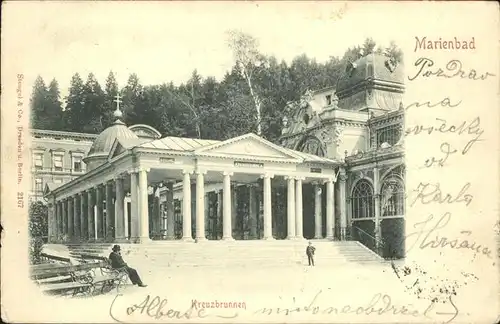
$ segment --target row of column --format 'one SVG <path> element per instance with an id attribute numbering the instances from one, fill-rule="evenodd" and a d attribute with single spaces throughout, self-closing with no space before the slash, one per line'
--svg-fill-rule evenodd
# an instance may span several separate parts
<path id="1" fill-rule="evenodd" d="M 303 211 L 302 188 L 304 177 L 286 177 L 288 184 L 287 210 L 288 224 L 288 239 L 303 239 Z M 196 229 L 195 240 L 198 242 L 206 240 L 205 233 L 205 201 L 204 178 L 205 172 L 196 171 L 196 215 L 195 219 L 196 225 Z M 232 216 L 234 213 L 232 210 L 231 187 L 231 180 L 232 172 L 224 172 L 222 195 L 223 194 L 222 204 L 223 226 L 223 240 L 233 240 L 232 233 Z M 187 241 L 192 241 L 191 228 L 191 171 L 183 171 L 183 193 L 182 206 L 183 216 L 183 235 L 182 240 Z M 260 176 L 263 180 L 263 206 L 264 240 L 272 240 L 272 215 L 271 184 L 272 174 L 267 174 Z M 327 194 L 326 198 L 327 204 L 326 217 L 327 239 L 333 239 L 334 233 L 334 179 L 329 179 L 325 181 L 327 185 Z M 322 238 L 322 231 L 321 192 L 321 187 L 318 183 L 315 188 L 315 238 Z"/>
<path id="2" fill-rule="evenodd" d="M 55 199 L 55 224 L 49 224 L 52 228 L 53 235 L 58 242 L 65 242 L 89 241 L 94 242 L 122 242 L 126 241 L 125 224 L 125 207 L 124 176 L 119 174 L 115 179 L 60 200 Z M 131 186 L 130 190 L 131 202 L 131 237 L 133 241 L 138 242 L 149 241 L 149 233 L 147 175 L 148 169 L 135 169 L 129 172 Z M 104 209 L 107 213 L 104 218 Z"/>
<path id="3" fill-rule="evenodd" d="M 61 200 L 55 200 L 55 220 L 56 228 L 52 231 L 59 241 L 96 241 L 121 242 L 126 241 L 124 203 L 124 176 L 118 176 L 113 180 L 96 186 Z M 139 243 L 150 240 L 149 235 L 148 189 L 147 176 L 148 169 L 140 168 L 127 172 L 130 176 L 131 224 L 131 241 Z M 302 191 L 303 177 L 287 177 L 288 187 L 288 204 L 287 209 L 288 225 L 287 232 L 289 239 L 303 238 L 303 212 Z M 196 218 L 196 231 L 195 238 L 197 242 L 206 240 L 205 233 L 205 198 L 204 177 L 207 171 L 197 170 L 195 174 L 196 182 Z M 232 229 L 233 216 L 231 193 L 231 180 L 232 172 L 223 172 L 223 204 L 222 208 L 223 220 L 223 240 L 233 240 Z M 191 226 L 191 177 L 193 171 L 183 170 L 183 232 L 182 241 L 192 241 Z M 271 186 L 272 174 L 260 175 L 263 180 L 263 206 L 264 240 L 272 240 L 272 211 Z M 334 178 L 326 180 L 326 237 L 332 240 L 334 233 Z M 319 183 L 315 188 L 315 238 L 322 238 L 321 189 Z M 167 221 L 167 239 L 174 239 L 174 231 L 173 202 Z M 345 206 L 341 206 L 341 227 L 345 227 Z M 345 200 L 345 183 L 340 189 L 341 205 Z M 171 190 L 167 190 L 168 195 L 173 195 L 173 187 L 169 186 Z M 107 212 L 104 218 L 104 207 Z"/>
<path id="4" fill-rule="evenodd" d="M 288 226 L 287 230 L 287 238 L 291 239 L 295 238 L 299 239 L 303 239 L 303 211 L 302 188 L 302 181 L 306 178 L 300 177 L 287 177 L 287 222 Z M 327 185 L 326 202 L 326 237 L 333 240 L 334 230 L 334 183 L 333 178 L 329 180 L 325 181 Z M 314 206 L 315 238 L 318 239 L 322 238 L 322 191 L 320 182 L 316 182 L 314 186 Z"/>

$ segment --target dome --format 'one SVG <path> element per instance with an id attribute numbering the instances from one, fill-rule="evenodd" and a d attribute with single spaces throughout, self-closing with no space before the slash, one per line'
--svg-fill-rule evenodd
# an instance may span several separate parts
<path id="1" fill-rule="evenodd" d="M 340 99 L 350 94 L 355 87 L 364 83 L 364 81 L 383 81 L 384 85 L 390 87 L 390 84 L 397 88 L 404 84 L 404 67 L 402 63 L 398 63 L 383 55 L 377 54 L 369 54 L 348 65 L 343 75 L 339 80 L 337 86 L 337 93 Z"/>
<path id="2" fill-rule="evenodd" d="M 90 170 L 95 168 L 105 162 L 115 140 L 118 139 L 138 139 L 138 136 L 124 124 L 121 120 L 117 119 L 112 125 L 99 134 L 93 143 L 84 160 L 84 162 L 88 165 L 87 169 Z"/>

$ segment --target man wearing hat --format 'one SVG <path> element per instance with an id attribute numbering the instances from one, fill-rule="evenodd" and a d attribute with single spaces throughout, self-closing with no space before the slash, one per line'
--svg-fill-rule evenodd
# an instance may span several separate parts
<path id="1" fill-rule="evenodd" d="M 143 283 L 138 274 L 136 270 L 128 266 L 124 261 L 121 255 L 121 249 L 119 245 L 114 245 L 112 249 L 112 251 L 109 257 L 111 264 L 112 268 L 116 269 L 125 268 L 128 274 L 131 281 L 134 285 L 138 285 L 140 287 L 144 287 L 148 286 L 144 284 Z"/>
<path id="2" fill-rule="evenodd" d="M 314 266 L 314 258 L 315 248 L 312 244 L 312 242 L 309 242 L 308 247 L 306 249 L 306 254 L 308 258 L 309 266 Z"/>

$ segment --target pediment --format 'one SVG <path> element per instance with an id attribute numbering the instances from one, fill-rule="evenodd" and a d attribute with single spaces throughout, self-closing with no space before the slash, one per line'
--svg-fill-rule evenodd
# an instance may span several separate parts
<path id="1" fill-rule="evenodd" d="M 146 142 L 149 142 L 149 139 L 141 138 L 137 138 L 139 139 L 115 139 L 115 140 L 108 155 L 108 160 L 110 160 L 115 157 L 121 154 L 127 150 L 140 145 Z"/>
<path id="2" fill-rule="evenodd" d="M 54 190 L 60 186 L 61 186 L 61 184 L 51 183 L 46 183 L 44 188 L 43 191 L 43 195 L 46 196 L 48 195 Z"/>
<path id="3" fill-rule="evenodd" d="M 124 152 L 127 148 L 125 147 L 123 143 L 120 143 L 120 140 L 116 139 L 113 144 L 108 156 L 108 160 L 110 160 Z"/>
<path id="4" fill-rule="evenodd" d="M 241 156 L 246 156 L 279 159 L 287 159 L 300 160 L 300 157 L 299 157 L 288 150 L 281 147 L 261 138 L 254 134 L 248 134 L 231 139 L 206 147 L 201 148 L 195 151 L 195 153 L 206 155 Z"/>

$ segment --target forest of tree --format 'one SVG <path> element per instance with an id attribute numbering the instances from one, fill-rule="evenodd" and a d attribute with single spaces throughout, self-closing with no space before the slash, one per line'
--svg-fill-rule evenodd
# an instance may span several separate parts
<path id="1" fill-rule="evenodd" d="M 91 72 L 85 80 L 77 73 L 72 77 L 68 94 L 65 98 L 61 98 L 58 81 L 54 79 L 47 85 L 39 75 L 35 83 L 31 99 L 32 118 L 32 127 L 37 129 L 58 130 L 88 133 L 99 133 L 111 124 L 115 107 L 113 100 L 118 91 L 122 97 L 122 108 L 126 125 L 147 124 L 159 130 L 163 136 L 176 136 L 222 140 L 250 132 L 254 132 L 273 142 L 277 141 L 281 133 L 282 117 L 287 102 L 296 100 L 309 89 L 313 90 L 335 85 L 344 70 L 347 63 L 374 52 L 402 61 L 402 52 L 393 42 L 386 48 L 377 47 L 373 39 L 366 39 L 362 45 L 347 49 L 342 58 L 332 57 L 325 63 L 319 63 L 303 54 L 297 57 L 289 64 L 272 56 L 266 56 L 259 51 L 257 40 L 248 35 L 237 32 L 228 32 L 228 44 L 234 55 L 234 67 L 219 81 L 212 77 L 201 77 L 195 69 L 188 81 L 176 87 L 171 83 L 143 86 L 137 74 L 131 74 L 125 87 L 119 89 L 114 74 L 110 71 L 103 89 Z"/>

